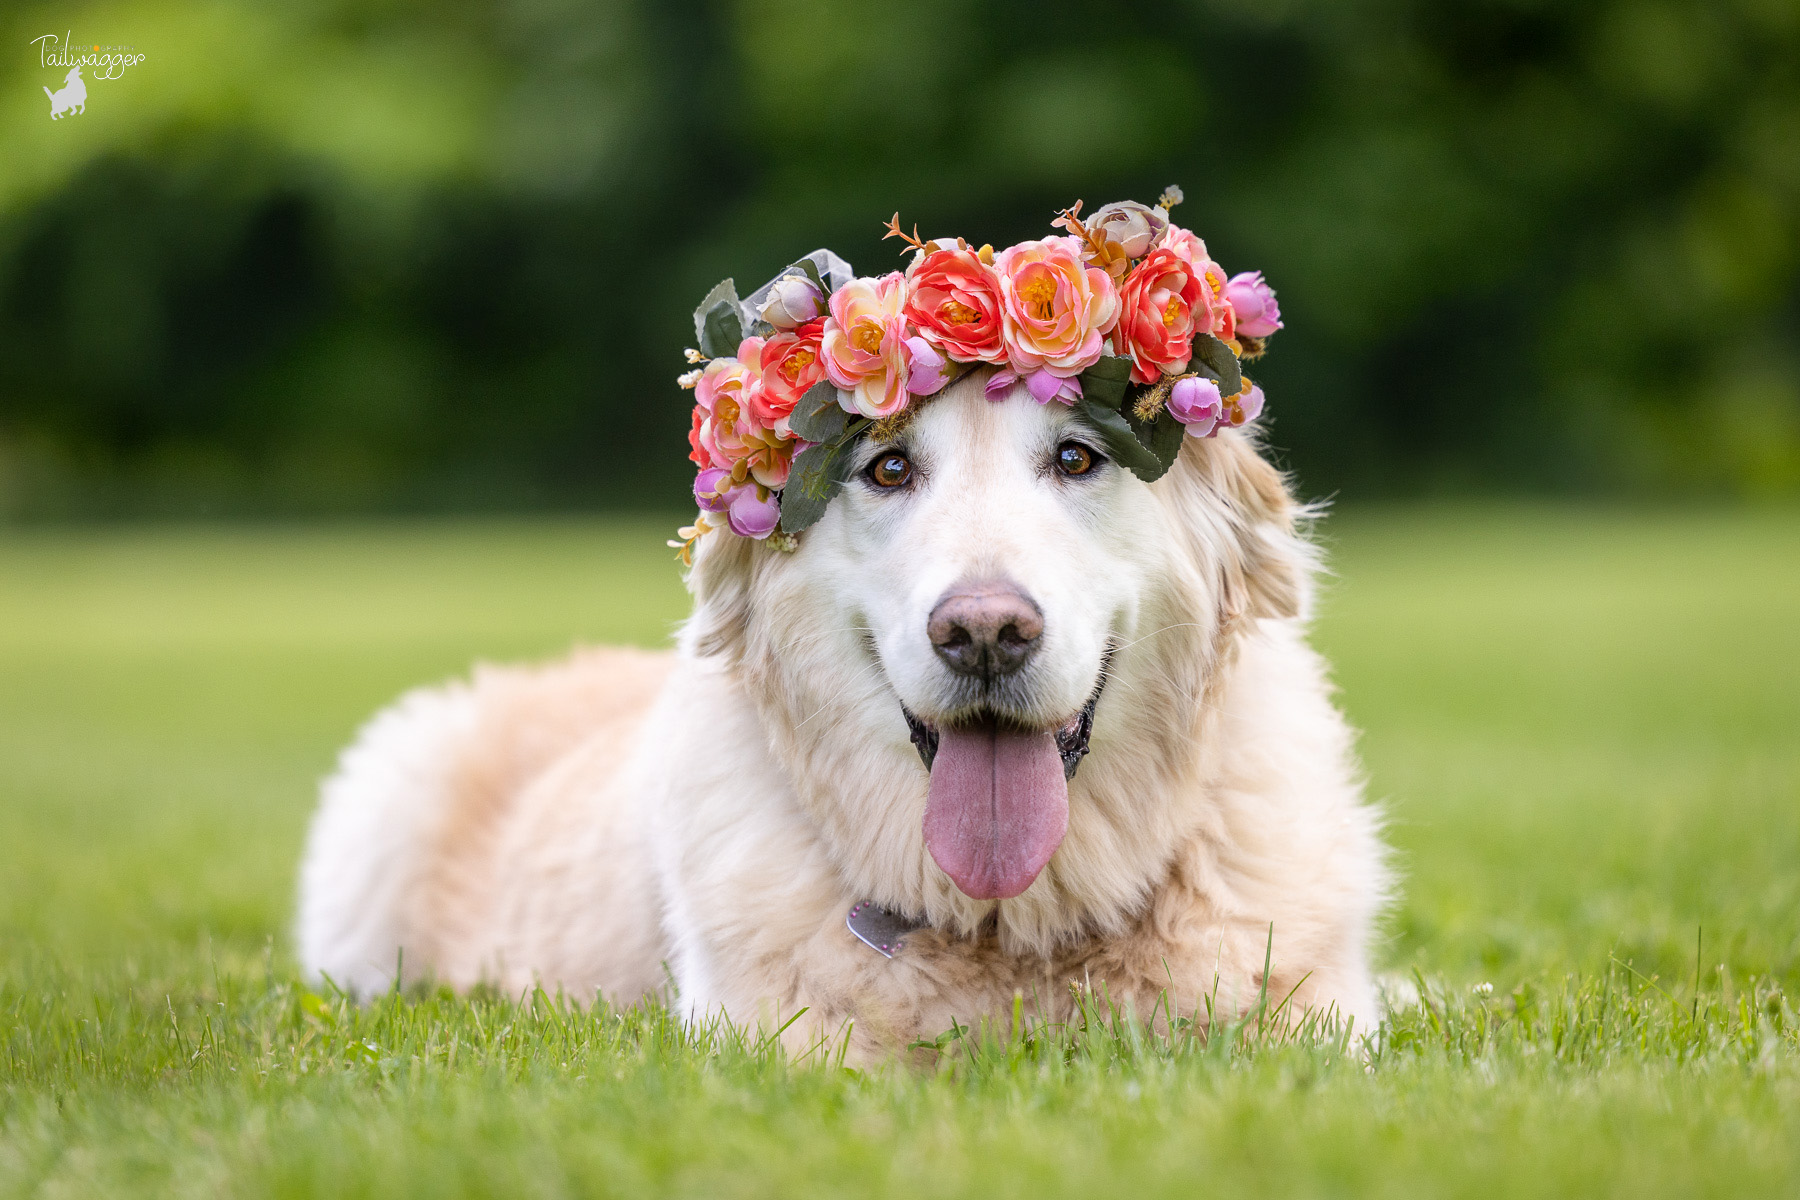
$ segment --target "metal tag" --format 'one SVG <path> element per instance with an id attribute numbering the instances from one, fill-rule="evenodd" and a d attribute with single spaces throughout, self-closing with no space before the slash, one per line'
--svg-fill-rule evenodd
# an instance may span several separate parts
<path id="1" fill-rule="evenodd" d="M 847 928 L 862 942 L 886 957 L 892 958 L 903 948 L 905 935 L 921 927 L 920 923 L 890 911 L 870 901 L 860 901 L 850 909 L 846 921 Z"/>

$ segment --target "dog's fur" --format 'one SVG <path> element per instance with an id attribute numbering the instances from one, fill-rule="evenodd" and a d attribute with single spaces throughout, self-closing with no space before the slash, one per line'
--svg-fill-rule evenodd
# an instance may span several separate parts
<path id="1" fill-rule="evenodd" d="M 544 669 L 479 669 L 469 682 L 411 694 L 366 727 L 326 786 L 304 864 L 298 940 L 305 969 L 367 994 L 405 979 L 547 987 L 629 1003 L 672 979 L 685 1012 L 774 1026 L 806 1008 L 784 1036 L 799 1044 L 849 1028 L 858 1057 L 876 1056 L 972 1020 L 1008 1021 L 1015 995 L 1049 1018 L 1066 1011 L 1073 982 L 1139 1011 L 1238 1011 L 1265 988 L 1294 1012 L 1330 1012 L 1368 1031 L 1376 1015 L 1366 950 L 1389 880 L 1373 811 L 1363 803 L 1349 729 L 1331 703 L 1325 667 L 1304 641 L 1316 561 L 1284 482 L 1241 431 L 1185 441 L 1175 468 L 1151 486 L 1111 463 L 1076 479 L 1048 467 L 1059 441 L 1084 434 L 1069 409 L 1016 394 L 989 403 L 978 372 L 928 404 L 893 439 L 918 465 L 917 483 L 889 494 L 855 478 L 791 554 L 721 532 L 702 541 L 690 579 L 696 607 L 672 654 L 596 649 Z M 958 581 L 998 578 L 1019 584 L 1044 612 L 1043 646 L 999 703 L 1014 719 L 1050 728 L 1078 711 L 1106 670 L 1088 756 L 1069 785 L 1068 834 L 1049 865 L 1023 895 L 999 901 L 969 899 L 936 866 L 920 834 L 928 781 L 900 705 L 929 721 L 952 719 L 973 700 L 935 658 L 924 628 L 933 601 Z M 859 943 L 845 927 L 846 911 L 863 899 L 926 921 L 891 961 Z"/>

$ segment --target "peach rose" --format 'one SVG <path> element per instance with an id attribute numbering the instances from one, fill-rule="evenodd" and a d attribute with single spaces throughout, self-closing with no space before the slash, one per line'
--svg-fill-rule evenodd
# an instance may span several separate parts
<path id="1" fill-rule="evenodd" d="M 903 311 L 922 337 L 955 361 L 1001 363 L 1008 357 L 1003 337 L 999 281 L 993 269 L 982 262 L 975 251 L 954 247 L 937 249 L 925 255 L 908 271 L 909 293 Z"/>
<path id="2" fill-rule="evenodd" d="M 1184 371 L 1192 353 L 1195 307 L 1202 302 L 1204 284 L 1189 262 L 1166 246 L 1153 251 L 1125 277 L 1120 296 L 1120 316 L 1112 337 L 1116 351 L 1132 360 L 1131 379 L 1140 384 L 1153 384 L 1164 374 Z"/>
<path id="3" fill-rule="evenodd" d="M 889 416 L 905 407 L 910 397 L 906 387 L 911 356 L 906 345 L 906 320 L 902 313 L 906 290 L 903 277 L 896 272 L 878 279 L 856 278 L 832 294 L 821 344 L 825 375 L 846 394 L 839 399 L 849 409 L 871 419 Z"/>
<path id="4" fill-rule="evenodd" d="M 1073 377 L 1093 364 L 1103 354 L 1103 341 L 1118 319 L 1118 292 L 1106 271 L 1081 263 L 1082 241 L 1073 237 L 1054 237 L 1013 246 L 996 254 L 995 271 L 999 278 L 1005 339 L 1010 363 L 1021 376 L 1041 369 L 1061 378 Z"/>

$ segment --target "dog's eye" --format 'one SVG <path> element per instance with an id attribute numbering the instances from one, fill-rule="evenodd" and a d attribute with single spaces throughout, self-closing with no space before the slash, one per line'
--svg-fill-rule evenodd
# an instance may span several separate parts
<path id="1" fill-rule="evenodd" d="M 1099 460 L 1098 456 L 1086 446 L 1076 442 L 1065 442 L 1058 447 L 1056 457 L 1057 468 L 1063 475 L 1074 476 L 1083 475 L 1091 471 Z"/>
<path id="2" fill-rule="evenodd" d="M 899 453 L 884 453 L 876 458 L 865 471 L 866 477 L 879 488 L 888 489 L 902 487 L 911 481 L 914 469 L 911 461 Z"/>

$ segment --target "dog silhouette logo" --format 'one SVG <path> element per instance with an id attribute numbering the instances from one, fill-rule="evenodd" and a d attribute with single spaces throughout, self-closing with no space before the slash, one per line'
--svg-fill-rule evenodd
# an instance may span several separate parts
<path id="1" fill-rule="evenodd" d="M 52 104 L 51 119 L 58 119 L 72 112 L 78 114 L 84 112 L 87 89 L 81 75 L 81 67 L 74 67 L 69 70 L 66 76 L 66 86 L 53 93 L 47 86 L 44 89 Z"/>

